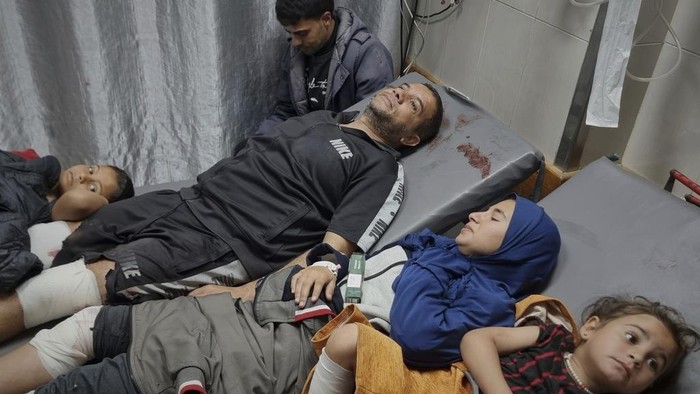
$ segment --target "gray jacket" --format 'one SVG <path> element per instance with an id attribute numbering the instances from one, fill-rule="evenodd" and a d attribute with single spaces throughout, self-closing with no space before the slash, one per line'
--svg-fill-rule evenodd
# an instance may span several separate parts
<path id="1" fill-rule="evenodd" d="M 289 281 L 295 268 L 287 268 L 263 278 L 256 287 L 255 302 L 245 302 L 231 298 L 228 293 L 204 297 L 181 297 L 171 300 L 154 301 L 132 306 L 132 340 L 129 352 L 129 363 L 135 384 L 145 393 L 176 393 L 180 384 L 192 380 L 200 381 L 210 394 L 223 393 L 277 393 L 300 392 L 309 371 L 316 362 L 317 357 L 310 343 L 311 337 L 331 318 L 326 314 L 297 321 L 300 313 L 290 292 Z M 367 260 L 362 302 L 359 307 L 371 321 L 388 331 L 389 313 L 393 296 L 391 285 L 406 261 L 406 254 L 400 246 L 394 246 Z M 322 303 L 320 299 L 315 305 L 307 305 L 308 312 L 317 313 Z M 330 307 L 336 314 L 341 307 L 334 300 Z M 345 286 L 341 284 L 341 293 L 345 293 Z"/>
<path id="2" fill-rule="evenodd" d="M 309 371 L 318 359 L 310 343 L 312 335 L 330 319 L 327 315 L 295 323 L 295 305 L 288 286 L 291 269 L 285 269 L 269 275 L 258 284 L 254 302 L 243 302 L 227 293 L 203 297 L 181 297 L 171 300 L 148 302 L 132 307 L 132 340 L 128 356 L 133 380 L 142 393 L 176 393 L 180 384 L 194 380 L 202 383 L 209 394 L 279 393 L 300 392 Z"/>
<path id="3" fill-rule="evenodd" d="M 337 112 L 344 110 L 388 84 L 394 79 L 392 58 L 387 48 L 375 37 L 371 34 L 360 18 L 349 9 L 338 7 L 335 11 L 335 19 L 338 24 L 338 31 L 328 74 L 329 85 L 325 105 L 325 109 Z M 262 122 L 257 133 L 265 133 L 275 125 L 291 117 L 303 115 L 309 112 L 305 75 L 306 57 L 301 51 L 290 45 L 281 64 L 281 80 L 279 85 L 277 103 L 273 113 Z"/>

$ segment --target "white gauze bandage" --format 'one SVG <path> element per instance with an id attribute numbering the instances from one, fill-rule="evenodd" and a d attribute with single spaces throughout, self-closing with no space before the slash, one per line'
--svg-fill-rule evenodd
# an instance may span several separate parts
<path id="1" fill-rule="evenodd" d="M 24 282 L 17 290 L 17 295 L 23 310 L 25 328 L 30 328 L 57 318 L 68 316 L 88 306 L 96 306 L 101 305 L 100 294 L 94 274 L 87 269 L 82 259 L 74 262 L 45 270 L 38 275 Z"/>
<path id="2" fill-rule="evenodd" d="M 61 250 L 63 241 L 72 233 L 65 221 L 55 221 L 53 222 L 36 224 L 28 228 L 28 233 L 30 237 L 30 244 L 31 252 L 40 258 L 45 269 L 49 268 L 56 254 Z"/>
<path id="3" fill-rule="evenodd" d="M 68 372 L 94 358 L 93 328 L 98 313 L 103 306 L 97 306 L 84 309 L 50 329 L 42 330 L 30 341 L 30 345 L 36 349 L 43 366 L 53 378 Z"/>

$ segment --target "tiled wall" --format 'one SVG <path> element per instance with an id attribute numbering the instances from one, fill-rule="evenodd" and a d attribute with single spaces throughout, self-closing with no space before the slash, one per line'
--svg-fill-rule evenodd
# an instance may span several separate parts
<path id="1" fill-rule="evenodd" d="M 449 85 L 454 86 L 515 130 L 544 153 L 548 161 L 552 162 L 558 148 L 574 90 L 598 7 L 581 8 L 571 5 L 568 0 L 467 0 L 449 17 L 434 22 L 427 27 L 425 46 L 416 59 L 416 63 Z M 700 118 L 700 64 L 700 3 L 693 0 L 665 0 L 663 10 L 677 32 L 684 50 L 681 66 L 672 76 L 649 83 L 643 83 L 625 79 L 619 129 L 591 129 L 582 160 L 584 164 L 606 154 L 619 153 L 625 166 L 661 185 L 670 168 L 678 168 L 696 181 L 700 176 Z M 659 74 L 670 68 L 675 60 L 675 48 L 661 21 L 657 21 L 655 26 L 643 41 L 644 45 L 633 49 L 629 68 L 638 75 Z M 654 0 L 643 0 L 638 25 L 638 31 L 651 23 L 655 15 Z M 432 0 L 418 0 L 418 13 L 425 15 L 442 9 L 450 1 Z M 411 53 L 415 55 L 420 41 L 415 33 Z"/>
<path id="2" fill-rule="evenodd" d="M 425 45 L 415 62 L 446 83 L 462 91 L 483 107 L 519 133 L 527 140 L 543 152 L 548 161 L 553 161 L 559 144 L 576 82 L 598 7 L 580 8 L 572 6 L 565 0 L 467 0 L 449 17 L 428 25 Z M 440 10 L 445 5 L 440 0 L 419 0 L 418 12 L 423 15 Z M 412 50 L 417 50 L 419 45 L 415 38 Z"/>
<path id="3" fill-rule="evenodd" d="M 623 165 L 645 176 L 656 183 L 664 183 L 670 169 L 676 168 L 697 182 L 700 178 L 700 22 L 700 2 L 692 0 L 679 0 L 671 23 L 681 43 L 682 55 L 680 66 L 675 72 L 667 77 L 649 83 L 636 120 L 633 126 L 627 147 L 623 159 Z M 661 50 L 653 72 L 656 75 L 662 74 L 671 68 L 676 61 L 677 49 L 671 35 L 667 34 L 663 43 L 657 45 Z M 687 189 L 677 188 L 673 191 L 681 195 L 687 193 Z"/>

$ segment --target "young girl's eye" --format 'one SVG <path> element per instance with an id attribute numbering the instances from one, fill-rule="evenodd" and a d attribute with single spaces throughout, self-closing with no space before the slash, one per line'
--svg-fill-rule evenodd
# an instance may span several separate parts
<path id="1" fill-rule="evenodd" d="M 94 166 L 90 165 L 89 164 L 88 169 L 89 174 L 93 174 L 94 172 Z"/>
<path id="2" fill-rule="evenodd" d="M 637 338 L 635 334 L 631 332 L 627 332 L 626 331 L 625 336 L 628 341 L 629 342 L 633 344 L 637 342 Z"/>
<path id="3" fill-rule="evenodd" d="M 647 361 L 647 363 L 651 369 L 655 371 L 658 370 L 659 366 L 659 363 L 653 358 L 649 358 Z"/>
<path id="4" fill-rule="evenodd" d="M 411 101 L 411 107 L 413 111 L 416 111 L 417 110 L 417 106 L 415 102 L 416 101 Z"/>
<path id="5" fill-rule="evenodd" d="M 95 184 L 91 184 L 89 187 L 89 190 L 92 192 L 97 192 L 97 188 Z"/>

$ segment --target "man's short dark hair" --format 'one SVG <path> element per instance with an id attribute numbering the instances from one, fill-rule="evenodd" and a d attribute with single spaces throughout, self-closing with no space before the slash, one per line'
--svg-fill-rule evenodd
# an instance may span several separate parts
<path id="1" fill-rule="evenodd" d="M 334 0 L 276 0 L 275 10 L 277 19 L 282 26 L 294 25 L 305 19 L 319 19 L 326 11 L 330 11 L 333 15 L 334 7 Z"/>
<path id="2" fill-rule="evenodd" d="M 110 203 L 132 197 L 135 195 L 133 183 L 132 180 L 128 174 L 122 169 L 118 167 L 109 165 L 109 167 L 114 171 L 116 175 L 116 179 L 117 189 L 113 195 L 108 198 L 108 200 Z"/>
<path id="3" fill-rule="evenodd" d="M 440 96 L 436 89 L 429 83 L 422 84 L 427 87 L 432 93 L 436 103 L 435 112 L 432 116 L 426 119 L 419 125 L 416 132 L 420 138 L 422 143 L 427 142 L 434 138 L 438 133 L 442 123 L 444 110 L 442 101 Z"/>

